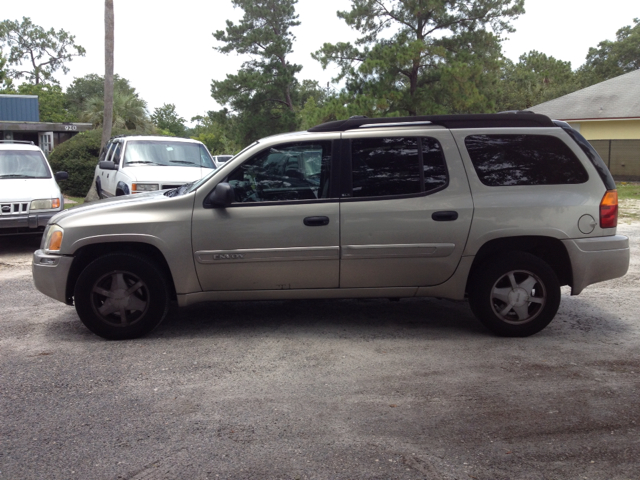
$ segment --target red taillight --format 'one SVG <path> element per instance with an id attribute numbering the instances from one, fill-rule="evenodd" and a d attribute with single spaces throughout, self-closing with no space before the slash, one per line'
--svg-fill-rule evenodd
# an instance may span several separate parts
<path id="1" fill-rule="evenodd" d="M 613 228 L 617 226 L 618 210 L 618 197 L 617 190 L 610 190 L 605 193 L 600 204 L 600 228 Z"/>

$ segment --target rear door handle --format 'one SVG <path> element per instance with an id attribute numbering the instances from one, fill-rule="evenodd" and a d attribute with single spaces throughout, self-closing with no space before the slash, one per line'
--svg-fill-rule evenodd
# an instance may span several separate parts
<path id="1" fill-rule="evenodd" d="M 454 211 L 442 211 L 438 212 L 434 212 L 432 215 L 432 219 L 435 221 L 453 221 L 457 219 L 458 217 L 458 212 Z"/>
<path id="2" fill-rule="evenodd" d="M 329 218 L 325 216 L 312 216 L 310 217 L 306 217 L 303 221 L 306 226 L 321 226 L 328 225 L 329 223 Z"/>

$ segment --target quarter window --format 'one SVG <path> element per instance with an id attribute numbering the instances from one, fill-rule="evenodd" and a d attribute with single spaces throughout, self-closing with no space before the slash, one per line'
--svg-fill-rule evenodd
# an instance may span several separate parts
<path id="1" fill-rule="evenodd" d="M 352 141 L 352 197 L 374 197 L 416 194 L 432 191 L 446 186 L 448 179 L 442 148 L 438 140 L 428 137 L 391 137 L 387 138 L 370 138 L 356 139 Z"/>
<path id="2" fill-rule="evenodd" d="M 465 145 L 480 181 L 484 184 L 490 186 L 539 185 L 574 184 L 585 183 L 588 179 L 588 175 L 580 161 L 566 144 L 557 137 L 544 135 L 472 135 L 465 138 Z"/>
<path id="3" fill-rule="evenodd" d="M 236 201 L 243 203 L 279 201 L 314 200 L 329 197 L 329 185 L 331 157 L 331 142 L 317 142 L 309 143 L 305 142 L 274 146 L 264 150 L 244 163 L 230 174 L 227 181 L 233 187 Z"/>

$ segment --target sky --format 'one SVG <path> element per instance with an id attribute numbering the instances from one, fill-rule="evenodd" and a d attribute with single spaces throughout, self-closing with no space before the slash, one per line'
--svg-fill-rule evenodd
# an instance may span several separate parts
<path id="1" fill-rule="evenodd" d="M 245 59 L 234 54 L 222 55 L 212 48 L 218 44 L 211 33 L 224 29 L 226 20 L 238 21 L 244 12 L 232 6 L 231 0 L 114 0 L 115 20 L 115 73 L 128 80 L 147 104 L 150 112 L 164 104 L 175 104 L 177 113 L 189 122 L 192 117 L 221 108 L 210 96 L 211 80 L 223 80 L 227 74 L 235 74 Z M 574 69 L 583 64 L 589 48 L 604 40 L 614 40 L 616 31 L 623 26 L 632 25 L 634 18 L 640 17 L 640 3 L 636 0 L 609 0 L 605 2 L 593 0 L 525 0 L 526 13 L 511 23 L 517 29 L 502 43 L 505 56 L 515 61 L 527 51 L 536 50 L 564 61 L 570 61 Z M 75 42 L 87 50 L 86 56 L 77 58 L 67 64 L 70 70 L 65 76 L 60 70 L 54 75 L 64 89 L 75 79 L 91 73 L 104 74 L 104 2 L 100 0 L 25 0 L 21 2 L 3 2 L 0 19 L 20 20 L 24 16 L 46 29 L 63 29 L 75 36 Z M 296 9 L 301 25 L 293 30 L 296 39 L 290 61 L 304 66 L 298 78 L 317 80 L 324 86 L 338 73 L 335 69 L 322 70 L 321 65 L 309 56 L 326 42 L 332 43 L 354 41 L 358 35 L 336 16 L 336 11 L 349 9 L 348 0 L 299 0 Z"/>

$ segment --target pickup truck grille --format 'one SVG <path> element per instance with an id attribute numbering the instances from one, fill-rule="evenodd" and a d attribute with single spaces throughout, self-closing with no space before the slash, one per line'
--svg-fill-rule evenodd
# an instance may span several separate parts
<path id="1" fill-rule="evenodd" d="M 24 214 L 28 213 L 29 209 L 29 202 L 13 202 L 9 203 L 0 203 L 0 215 L 4 216 L 7 215 L 15 215 Z"/>

